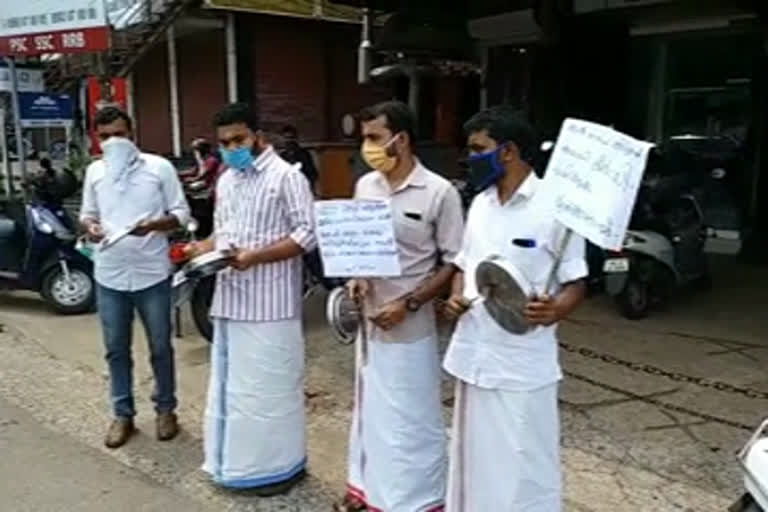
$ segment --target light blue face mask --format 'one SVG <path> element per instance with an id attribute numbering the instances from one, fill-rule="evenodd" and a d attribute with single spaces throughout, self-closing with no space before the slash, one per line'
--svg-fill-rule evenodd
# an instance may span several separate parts
<path id="1" fill-rule="evenodd" d="M 251 149 L 247 147 L 243 147 L 233 150 L 229 150 L 222 147 L 220 149 L 223 161 L 228 167 L 242 172 L 252 167 L 254 158 Z"/>

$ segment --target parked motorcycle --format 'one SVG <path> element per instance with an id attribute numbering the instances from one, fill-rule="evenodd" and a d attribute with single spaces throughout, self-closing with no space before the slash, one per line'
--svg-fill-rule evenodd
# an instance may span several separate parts
<path id="1" fill-rule="evenodd" d="M 61 206 L 45 202 L 36 197 L 27 203 L 10 202 L 0 209 L 0 288 L 11 290 L 28 290 L 37 292 L 58 312 L 64 314 L 78 314 L 90 311 L 95 305 L 95 286 L 92 261 L 77 247 L 76 225 Z M 36 185 L 30 186 L 35 193 Z"/>
<path id="2" fill-rule="evenodd" d="M 197 171 L 195 168 L 177 171 L 182 184 L 186 198 L 193 216 L 197 220 L 199 228 L 198 235 L 204 238 L 210 235 L 213 230 L 214 186 L 211 180 L 201 179 L 194 179 Z"/>
<path id="3" fill-rule="evenodd" d="M 682 174 L 677 175 L 651 177 L 641 185 L 632 219 L 621 251 L 606 253 L 603 268 L 606 292 L 614 297 L 621 312 L 627 319 L 640 319 L 647 316 L 652 306 L 663 303 L 674 289 L 694 284 L 699 284 L 706 287 L 711 286 L 711 278 L 704 249 L 707 233 L 702 210 L 695 196 L 691 193 L 688 178 Z"/>

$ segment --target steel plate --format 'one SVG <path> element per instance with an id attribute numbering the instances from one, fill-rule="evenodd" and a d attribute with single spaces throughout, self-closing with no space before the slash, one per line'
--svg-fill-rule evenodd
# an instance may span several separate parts
<path id="1" fill-rule="evenodd" d="M 483 298 L 482 303 L 491 317 L 496 321 L 498 325 L 510 333 L 519 335 L 527 333 L 531 328 L 527 321 L 524 310 L 533 293 L 533 288 L 521 272 L 510 262 L 500 257 L 492 257 L 482 262 L 477 268 L 475 274 L 478 291 Z"/>
<path id="2" fill-rule="evenodd" d="M 329 293 L 326 306 L 326 310 L 327 320 L 334 336 L 339 342 L 346 345 L 354 343 L 358 333 L 360 322 L 360 316 L 358 307 L 355 303 L 348 295 L 345 287 L 336 287 Z"/>
<path id="3" fill-rule="evenodd" d="M 233 257 L 233 252 L 226 250 L 215 250 L 197 257 L 191 260 L 183 269 L 185 276 L 191 279 L 201 279 L 217 273 L 230 265 Z"/>

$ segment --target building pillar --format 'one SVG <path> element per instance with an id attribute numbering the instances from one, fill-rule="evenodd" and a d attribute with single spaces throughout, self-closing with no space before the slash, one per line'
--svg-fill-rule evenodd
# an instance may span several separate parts
<path id="1" fill-rule="evenodd" d="M 237 35 L 236 31 L 235 14 L 230 12 L 226 16 L 226 41 L 225 45 L 226 51 L 227 75 L 227 79 L 228 99 L 230 103 L 238 102 L 238 75 L 237 62 L 238 58 L 236 40 Z"/>
<path id="2" fill-rule="evenodd" d="M 167 30 L 168 75 L 169 79 L 171 130 L 172 148 L 174 157 L 179 158 L 182 154 L 181 125 L 179 99 L 178 76 L 177 51 L 175 37 L 175 30 L 172 24 Z"/>

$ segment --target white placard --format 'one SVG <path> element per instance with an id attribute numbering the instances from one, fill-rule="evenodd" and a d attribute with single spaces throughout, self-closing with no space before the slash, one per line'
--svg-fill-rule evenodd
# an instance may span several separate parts
<path id="1" fill-rule="evenodd" d="M 388 277 L 402 275 L 394 233 L 393 217 L 390 202 L 385 200 L 329 200 L 315 202 L 316 234 L 326 277 Z"/>
<path id="2" fill-rule="evenodd" d="M 605 126 L 576 119 L 565 119 L 544 177 L 544 187 L 553 197 L 556 219 L 569 228 L 601 247 L 618 251 L 622 246 L 638 190 L 645 168 L 649 151 L 654 144 L 638 140 Z"/>

